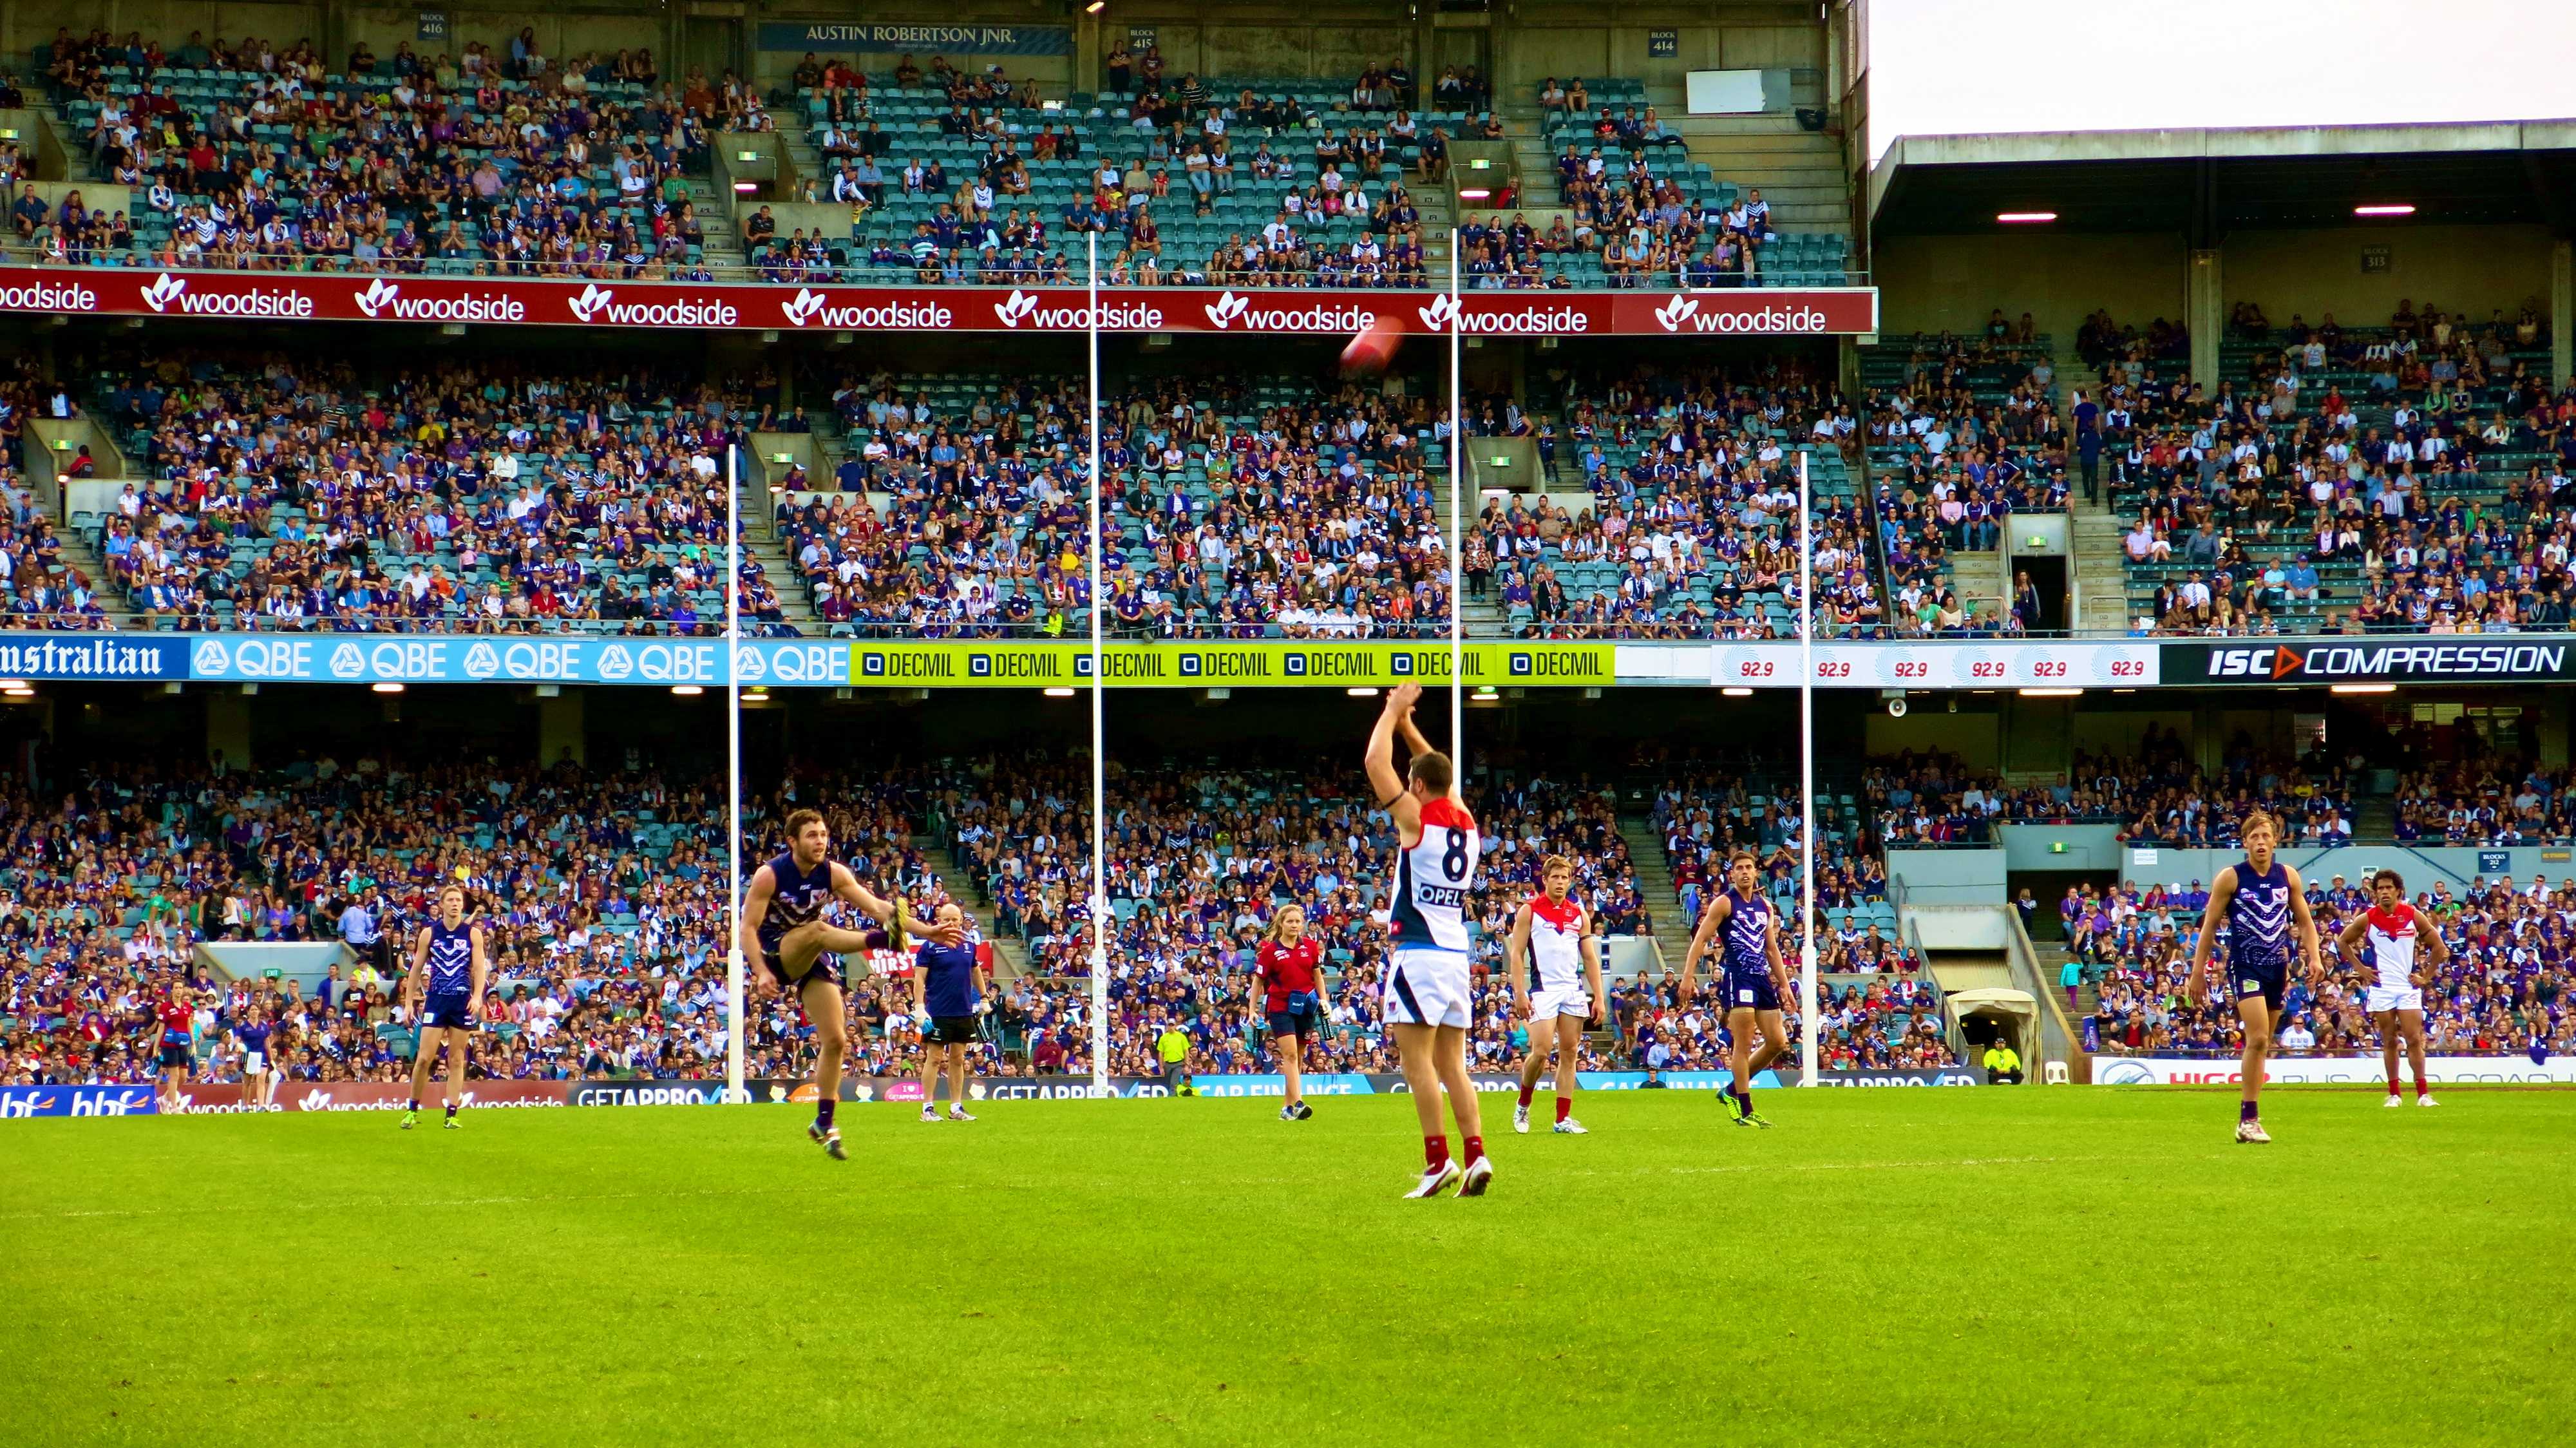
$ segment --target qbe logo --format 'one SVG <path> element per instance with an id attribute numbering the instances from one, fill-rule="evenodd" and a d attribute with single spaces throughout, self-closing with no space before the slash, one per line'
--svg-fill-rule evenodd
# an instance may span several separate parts
<path id="1" fill-rule="evenodd" d="M 886 656 L 880 652 L 872 652 L 861 655 L 861 672 L 865 677 L 883 677 L 887 671 Z"/>
<path id="2" fill-rule="evenodd" d="M 970 677 L 981 678 L 991 678 L 994 671 L 993 657 L 989 654 L 978 653 L 968 655 L 968 671 Z"/>
<path id="3" fill-rule="evenodd" d="M 1527 677 L 1534 674 L 1534 658 L 1529 652 L 1514 651 L 1508 657 L 1507 667 L 1509 675 L 1515 677 Z"/>
<path id="4" fill-rule="evenodd" d="M 1308 672 L 1308 661 L 1303 653 L 1291 652 L 1286 655 L 1284 662 L 1284 673 L 1290 677 L 1305 677 Z"/>
<path id="5" fill-rule="evenodd" d="M 1414 672 L 1414 661 L 1411 655 L 1399 652 L 1389 657 L 1390 672 L 1398 676 L 1411 676 Z"/>
<path id="6" fill-rule="evenodd" d="M 1184 653 L 1179 660 L 1179 672 L 1182 677 L 1202 677 L 1204 668 L 1203 658 L 1195 653 Z"/>

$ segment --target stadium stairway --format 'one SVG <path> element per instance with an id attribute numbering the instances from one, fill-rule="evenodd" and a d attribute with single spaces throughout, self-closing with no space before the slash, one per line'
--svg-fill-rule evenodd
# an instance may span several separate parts
<path id="1" fill-rule="evenodd" d="M 1981 622 L 1999 620 L 2007 610 L 2009 580 L 2004 577 L 2004 557 L 2000 548 L 1979 551 L 1959 549 L 1949 553 L 1952 585 L 1962 603 L 1970 609 L 1972 617 Z"/>
<path id="2" fill-rule="evenodd" d="M 2124 632 L 2130 625 L 2120 519 L 2110 511 L 2107 501 L 2088 503 L 2081 497 L 2080 486 L 2070 500 L 2072 565 L 2070 582 L 2077 594 L 2076 628 L 2095 634 Z"/>
<path id="3" fill-rule="evenodd" d="M 742 546 L 757 559 L 779 601 L 785 623 L 807 637 L 822 637 L 830 631 L 814 610 L 810 591 L 786 552 L 766 491 L 756 491 L 742 500 Z"/>
<path id="4" fill-rule="evenodd" d="M 2032 943 L 2033 953 L 2058 1000 L 2063 1003 L 2065 999 L 2062 987 L 2056 986 L 2060 971 L 2071 954 L 2060 941 L 2035 939 Z M 2074 1011 L 2069 1012 L 2070 1016 L 2079 1018 L 2092 1013 L 2099 1003 L 2100 996 L 2097 980 L 2089 975 L 2079 987 Z"/>
<path id="5" fill-rule="evenodd" d="M 996 988 L 1008 985 L 1027 973 L 1028 965 L 1025 941 L 1000 933 L 991 910 L 953 892 L 950 897 L 959 905 L 969 924 L 992 948 L 994 960 L 994 981 Z M 949 858 L 945 842 L 939 836 L 915 833 L 910 840 L 914 851 L 923 859 L 936 861 Z"/>
<path id="6" fill-rule="evenodd" d="M 1678 971 L 1696 922 L 1686 918 L 1666 861 L 1663 839 L 1649 817 L 1622 813 L 1617 824 L 1636 872 L 1639 890 L 1654 926 L 1653 936 L 1667 966 Z"/>
<path id="7" fill-rule="evenodd" d="M 1648 98 L 1683 138 L 1689 159 L 1709 166 L 1715 174 L 1747 191 L 1760 189 L 1771 208 L 1774 227 L 1783 233 L 1850 232 L 1851 217 L 1839 140 L 1827 133 L 1802 130 L 1792 115 L 1683 116 L 1683 96 L 1675 86 L 1668 99 L 1659 97 L 1662 87 L 1648 86 Z"/>

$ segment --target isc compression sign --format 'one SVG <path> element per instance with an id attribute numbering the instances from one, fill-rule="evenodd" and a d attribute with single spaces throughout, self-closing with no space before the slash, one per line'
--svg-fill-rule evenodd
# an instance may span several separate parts
<path id="1" fill-rule="evenodd" d="M 2556 682 L 2576 677 L 2569 666 L 2576 654 L 2564 639 L 2530 640 L 2501 635 L 2440 639 L 2411 634 L 2402 638 L 2225 643 L 2201 642 L 2162 644 L 2164 677 L 2170 682 L 2233 685 L 2288 685 L 2349 682 L 2430 683 Z"/>
<path id="2" fill-rule="evenodd" d="M 2237 1086 L 2243 1081 L 2237 1060 L 2170 1057 L 2097 1055 L 2092 1058 L 2092 1082 L 2097 1085 L 2170 1085 Z M 2429 1056 L 2426 1060 L 2426 1078 L 2437 1083 L 2481 1085 L 2576 1085 L 2576 1058 L 2552 1057 L 2536 1063 L 2526 1055 L 2505 1056 Z M 2385 1088 L 2387 1080 L 2380 1057 L 2272 1057 L 2266 1065 L 2266 1082 L 2276 1084 L 2352 1085 Z"/>
<path id="3" fill-rule="evenodd" d="M 1452 680 L 1452 656 L 1447 644 L 1431 642 L 1354 641 L 1250 643 L 1116 643 L 1103 647 L 1102 674 L 1110 687 L 1386 687 L 1408 682 L 1443 686 Z M 853 684 L 895 687 L 1053 687 L 1085 684 L 1092 678 L 1089 645 L 1077 643 L 870 643 L 850 646 L 849 679 Z M 1607 644 L 1535 643 L 1464 645 L 1460 676 L 1467 684 L 1506 687 L 1598 686 L 1616 683 L 1615 647 Z"/>

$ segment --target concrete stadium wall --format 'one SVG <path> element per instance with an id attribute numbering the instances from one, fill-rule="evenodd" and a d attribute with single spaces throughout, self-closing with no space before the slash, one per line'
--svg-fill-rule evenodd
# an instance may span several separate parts
<path id="1" fill-rule="evenodd" d="M 2409 893 L 2428 890 L 2437 882 L 2447 883 L 2454 894 L 2479 875 L 2495 881 L 2498 871 L 2481 868 L 2481 855 L 2503 854 L 2508 861 L 2504 874 L 2525 886 L 2534 874 L 2544 874 L 2553 884 L 2576 878 L 2576 852 L 2566 847 L 2516 847 L 2500 851 L 2483 851 L 2474 847 L 2375 845 L 2362 844 L 2334 849 L 2301 848 L 2279 851 L 2279 856 L 2312 882 L 2327 882 L 2337 873 L 2356 884 L 2381 867 L 2399 870 Z M 2242 850 L 2163 849 L 2127 851 L 2121 878 L 2136 885 L 2213 880 L 2216 871 L 2243 859 Z"/>
<path id="2" fill-rule="evenodd" d="M 1639 78 L 1652 85 L 1682 87 L 1688 71 L 1706 69 L 1823 68 L 1826 62 L 1826 31 L 1808 12 L 1795 5 L 1728 7 L 1730 13 L 1712 25 L 1709 7 L 1671 6 L 1620 6 L 1616 23 L 1605 23 L 1601 7 L 1592 3 L 1523 4 L 1505 39 L 1497 71 L 1515 98 L 1531 93 L 1546 76 Z M 1648 55 L 1650 30 L 1676 30 L 1677 55 L 1659 58 Z"/>
<path id="3" fill-rule="evenodd" d="M 2006 851 L 2001 848 L 1960 848 L 1956 849 L 1890 849 L 1886 855 L 1889 877 L 1903 884 L 1906 908 L 1948 905 L 2000 905 L 2006 903 Z M 1998 941 L 1974 948 L 2001 948 Z M 1940 948 L 1926 936 L 1926 948 Z M 1951 948 L 1971 948 L 1967 943 L 1954 943 Z"/>
<path id="4" fill-rule="evenodd" d="M 2009 872 L 2113 871 L 2122 868 L 2126 860 L 2119 840 L 2120 826 L 2108 824 L 2016 824 L 1998 826 L 1995 833 L 2003 847 Z M 2057 853 L 2054 847 L 2064 845 L 2064 853 Z"/>
<path id="5" fill-rule="evenodd" d="M 2258 302 L 2274 325 L 2286 325 L 2295 313 L 2314 323 L 2328 310 L 2344 325 L 2384 325 L 2402 298 L 2481 321 L 2500 308 L 2509 320 L 2527 302 L 2535 302 L 2544 322 L 2549 313 L 2552 238 L 2543 226 L 2474 226 L 2410 225 L 2237 233 L 2225 240 L 2220 286 L 2230 309 L 2240 300 Z M 2362 271 L 2364 247 L 2386 247 L 2389 265 L 2385 272 Z"/>
<path id="6" fill-rule="evenodd" d="M 2158 316 L 2178 321 L 2185 315 L 2186 250 L 2179 236 L 2015 232 L 1893 237 L 1880 241 L 1872 258 L 1873 281 L 1881 288 L 1883 333 L 1979 332 L 1992 309 L 2000 306 L 2012 321 L 2030 311 L 2038 328 L 2068 348 L 2085 316 L 2104 306 L 2121 322 L 2142 327 Z"/>

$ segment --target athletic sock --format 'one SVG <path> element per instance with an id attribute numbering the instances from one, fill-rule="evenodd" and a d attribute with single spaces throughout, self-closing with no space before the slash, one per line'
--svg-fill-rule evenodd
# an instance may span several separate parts
<path id="1" fill-rule="evenodd" d="M 1532 1103 L 1535 1089 L 1534 1085 L 1525 1083 L 1519 1087 L 1518 1104 L 1525 1111 Z"/>
<path id="2" fill-rule="evenodd" d="M 2419 1074 L 2414 1077 L 2414 1092 L 2419 1099 L 2428 1094 L 2428 1088 L 2426 1078 Z M 2392 1085 L 2391 1095 L 2396 1094 Z"/>
<path id="3" fill-rule="evenodd" d="M 446 1117 L 451 1119 L 455 1117 L 458 1110 L 458 1105 L 450 1103 L 445 1106 L 445 1113 Z"/>
<path id="4" fill-rule="evenodd" d="M 1753 1100 L 1750 1090 L 1739 1087 L 1734 1092 L 1742 1114 L 1748 1117 L 1754 1113 Z"/>
<path id="5" fill-rule="evenodd" d="M 2240 1100 L 2240 1122 L 2253 1122 L 2258 1120 L 2258 1102 L 2250 1100 Z"/>
<path id="6" fill-rule="evenodd" d="M 833 1126 L 837 1100 L 827 1098 L 818 1102 L 816 1124 L 828 1132 Z"/>
<path id="7" fill-rule="evenodd" d="M 1569 1119 L 1572 1105 L 1571 1097 L 1559 1093 L 1555 1099 L 1555 1119 L 1560 1124 Z"/>
<path id="8" fill-rule="evenodd" d="M 1485 1154 L 1484 1146 L 1481 1136 L 1470 1136 L 1465 1138 L 1465 1159 L 1469 1164 L 1483 1158 Z"/>
<path id="9" fill-rule="evenodd" d="M 1425 1137 L 1425 1156 L 1427 1168 L 1436 1170 L 1449 1160 L 1448 1141 L 1445 1134 L 1432 1134 Z"/>
<path id="10" fill-rule="evenodd" d="M 417 1112 L 420 1106 L 420 1102 L 415 1098 L 410 1100 L 407 1105 L 407 1110 L 411 1112 Z"/>

